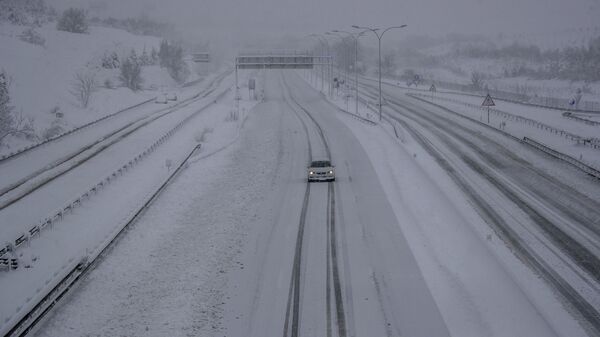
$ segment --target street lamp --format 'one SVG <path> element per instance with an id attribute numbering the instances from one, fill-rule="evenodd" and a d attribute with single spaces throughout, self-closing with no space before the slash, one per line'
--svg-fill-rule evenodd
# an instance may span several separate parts
<path id="1" fill-rule="evenodd" d="M 353 38 L 355 43 L 355 56 L 354 61 L 355 83 L 355 112 L 358 116 L 358 71 L 357 67 L 358 57 L 358 38 L 363 35 L 366 31 L 363 31 L 359 33 L 352 33 L 347 31 L 341 30 L 332 30 L 333 33 L 343 33 L 347 34 Z"/>
<path id="2" fill-rule="evenodd" d="M 309 34 L 311 35 L 307 35 L 307 37 L 314 37 L 318 39 L 320 43 L 320 44 L 324 45 L 323 44 L 327 46 L 327 51 L 329 54 L 329 47 L 328 43 L 326 39 L 324 39 L 325 42 L 323 42 L 323 37 L 321 35 L 317 34 Z M 321 90 L 325 89 L 324 88 L 324 76 L 323 65 L 320 65 L 321 71 Z"/>
<path id="3" fill-rule="evenodd" d="M 404 24 L 400 26 L 395 26 L 389 27 L 385 29 L 380 33 L 377 32 L 381 29 L 377 28 L 363 27 L 362 26 L 352 25 L 352 28 L 358 29 L 362 29 L 370 31 L 374 33 L 378 39 L 379 59 L 379 115 L 379 119 L 381 122 L 382 118 L 382 85 L 381 76 L 382 78 L 381 71 L 381 40 L 384 34 L 388 31 L 392 29 L 397 29 L 406 27 L 408 25 Z"/>
<path id="4" fill-rule="evenodd" d="M 341 79 L 342 76 L 343 76 L 345 80 L 346 82 L 347 80 L 347 69 L 343 69 L 343 74 L 342 74 L 342 70 L 340 66 L 340 62 L 338 62 L 338 73 Z M 339 39 L 341 44 L 344 44 L 344 37 L 337 34 L 335 34 L 332 32 L 326 32 L 323 34 L 331 36 L 336 37 Z M 341 58 L 342 60 L 346 60 L 347 58 L 348 57 L 344 54 L 341 54 Z"/>

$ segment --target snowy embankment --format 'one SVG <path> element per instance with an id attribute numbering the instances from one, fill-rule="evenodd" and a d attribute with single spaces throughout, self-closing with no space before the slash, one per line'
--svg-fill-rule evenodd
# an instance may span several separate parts
<path id="1" fill-rule="evenodd" d="M 43 139 L 44 133 L 53 125 L 59 125 L 65 130 L 71 129 L 154 97 L 164 91 L 170 91 L 179 87 L 165 70 L 155 65 L 142 67 L 143 90 L 135 92 L 121 86 L 119 78 L 119 69 L 106 69 L 101 66 L 103 56 L 114 53 L 122 58 L 127 57 L 133 49 L 140 56 L 144 50 L 148 53 L 153 48 L 158 48 L 161 39 L 155 37 L 134 35 L 119 29 L 91 26 L 89 34 L 77 34 L 56 30 L 55 24 L 51 23 L 36 29 L 45 42 L 42 46 L 22 41 L 19 37 L 27 27 L 10 25 L 3 22 L 0 26 L 0 67 L 10 78 L 10 102 L 17 114 L 33 119 L 35 132 L 39 140 Z M 89 72 L 95 74 L 96 88 L 87 107 L 83 107 L 73 94 L 75 75 L 79 72 Z M 11 136 L 0 149 L 0 154 L 5 154 L 26 146 L 36 141 Z M 192 75 L 188 80 L 195 80 L 197 75 Z"/>
<path id="2" fill-rule="evenodd" d="M 600 126 L 587 124 L 581 121 L 564 117 L 562 111 L 522 105 L 499 100 L 495 101 L 496 106 L 491 108 L 488 122 L 488 109 L 481 106 L 481 99 L 477 97 L 442 93 L 428 94 L 417 93 L 417 97 L 443 106 L 455 112 L 470 118 L 478 120 L 521 139 L 525 137 L 532 139 L 560 152 L 577 159 L 595 168 L 600 170 Z"/>
<path id="3" fill-rule="evenodd" d="M 232 121 L 233 95 L 230 88 L 232 82 L 228 81 L 212 94 L 195 104 L 181 109 L 179 120 L 184 120 L 185 116 L 194 116 L 176 129 L 172 135 L 159 143 L 151 144 L 163 135 L 162 130 L 158 133 L 146 132 L 144 138 L 135 141 L 143 146 L 152 146 L 152 150 L 135 165 L 116 176 L 100 190 L 79 206 L 69 212 L 49 230 L 44 231 L 38 239 L 29 241 L 28 246 L 19 251 L 21 265 L 29 264 L 31 268 L 22 268 L 6 273 L 0 280 L 1 288 L 12 290 L 2 293 L 0 309 L 0 332 L 4 333 L 26 313 L 83 258 L 93 259 L 112 239 L 166 179 L 170 176 L 170 172 L 201 142 L 201 149 L 189 160 L 194 161 L 222 149 L 236 140 L 247 111 L 256 102 L 245 100 L 240 101 L 241 117 Z M 132 152 L 132 148 L 120 147 L 122 154 L 116 153 L 110 156 L 115 162 L 105 167 L 118 167 L 129 162 L 126 158 Z M 107 173 L 94 170 L 92 174 L 102 176 Z M 223 92 L 229 93 L 222 97 Z"/>
<path id="4" fill-rule="evenodd" d="M 600 114 L 575 114 L 579 119 L 564 117 L 563 111 L 509 102 L 498 99 L 494 100 L 495 106 L 490 108 L 489 123 L 488 118 L 487 108 L 481 106 L 483 98 L 478 96 L 447 92 L 437 92 L 433 93 L 403 87 L 388 81 L 385 83 L 385 89 L 398 94 L 408 94 L 413 95 L 423 100 L 437 104 L 465 117 L 482 122 L 520 139 L 526 137 L 567 155 L 597 170 L 600 169 L 600 126 L 585 121 L 597 121 Z"/>

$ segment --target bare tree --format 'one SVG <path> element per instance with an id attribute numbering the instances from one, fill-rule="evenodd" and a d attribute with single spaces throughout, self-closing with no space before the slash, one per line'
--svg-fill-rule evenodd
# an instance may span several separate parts
<path id="1" fill-rule="evenodd" d="M 87 108 L 89 104 L 92 94 L 96 91 L 97 87 L 96 77 L 96 73 L 92 71 L 83 69 L 85 70 L 80 70 L 75 73 L 71 91 L 72 95 L 76 98 L 83 108 Z"/>

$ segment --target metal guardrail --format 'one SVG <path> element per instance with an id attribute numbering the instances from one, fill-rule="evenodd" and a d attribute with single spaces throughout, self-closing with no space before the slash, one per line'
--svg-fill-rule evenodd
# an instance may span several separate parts
<path id="1" fill-rule="evenodd" d="M 131 168 L 137 164 L 143 159 L 153 152 L 188 122 L 192 118 L 211 105 L 215 103 L 231 90 L 229 88 L 221 93 L 215 98 L 192 114 L 188 116 L 181 121 L 174 127 L 157 140 L 149 147 L 141 153 L 110 174 L 105 178 L 90 188 L 85 192 L 48 217 L 42 220 L 37 224 L 32 226 L 27 232 L 19 234 L 17 238 L 11 241 L 0 248 L 0 257 L 23 246 L 23 244 L 39 236 L 45 229 L 49 228 L 61 220 L 84 202 L 88 200 L 116 178 L 121 176 Z"/>
<path id="2" fill-rule="evenodd" d="M 40 142 L 33 144 L 27 146 L 18 150 L 9 153 L 0 157 L 0 162 L 7 160 L 22 154 L 28 151 L 43 145 L 61 138 L 68 135 L 86 128 L 107 119 L 115 116 L 126 111 L 128 111 L 153 101 L 157 99 L 154 96 L 153 98 L 146 100 L 113 113 L 79 126 L 57 135 Z"/>
<path id="3" fill-rule="evenodd" d="M 156 100 L 157 96 L 131 106 L 125 108 L 113 113 L 87 123 L 69 130 L 65 132 L 37 143 L 29 145 L 18 150 L 9 153 L 5 155 L 0 156 L 0 162 L 7 160 L 22 154 L 28 151 L 78 131 L 93 125 L 104 120 L 138 107 Z M 207 92 L 213 84 L 223 79 L 228 74 L 232 71 L 228 70 L 215 77 L 206 89 Z M 203 91 L 181 102 L 197 98 L 206 91 Z M 192 81 L 184 84 L 183 87 L 191 86 L 200 82 L 197 81 Z"/>
<path id="4" fill-rule="evenodd" d="M 590 175 L 600 179 L 600 171 L 572 157 L 557 151 L 543 144 L 526 137 L 520 139 L 504 131 L 482 122 L 476 119 L 460 114 L 440 105 L 428 101 L 416 96 L 423 96 L 412 93 L 406 95 L 408 96 L 438 107 L 450 112 L 458 116 L 472 121 L 522 143 L 530 146 L 536 149 L 568 163 Z"/>
<path id="5" fill-rule="evenodd" d="M 489 108 L 490 112 L 498 116 L 501 116 L 507 119 L 531 125 L 546 131 L 559 135 L 583 145 L 596 149 L 600 149 L 600 140 L 593 138 L 588 138 L 580 136 L 564 130 L 553 127 L 535 120 L 510 113 L 494 108 Z M 436 97 L 432 98 L 434 99 L 441 100 L 463 105 L 471 108 L 488 111 L 488 109 L 479 105 L 464 102 L 456 99 L 444 97 Z M 431 99 L 431 95 L 416 93 L 411 93 L 412 96 L 419 96 Z"/>
<path id="6" fill-rule="evenodd" d="M 522 142 L 527 144 L 533 147 L 554 157 L 564 161 L 578 168 L 584 172 L 599 179 L 600 179 L 600 171 L 570 156 L 557 151 L 547 146 L 528 137 L 524 137 Z"/>
<path id="7" fill-rule="evenodd" d="M 574 120 L 584 123 L 588 125 L 596 126 L 600 126 L 600 122 L 599 121 L 595 121 L 579 117 L 575 115 L 572 112 L 566 111 L 562 114 L 563 117 Z"/>
<path id="8" fill-rule="evenodd" d="M 131 224 L 135 222 L 138 218 L 175 177 L 179 174 L 194 152 L 200 148 L 200 144 L 197 144 L 162 185 L 153 193 L 143 203 L 114 236 L 107 241 L 104 246 L 99 249 L 94 257 L 86 256 L 73 264 L 74 259 L 70 260 L 71 264 L 65 276 L 38 302 L 12 327 L 8 331 L 4 336 L 7 337 L 19 337 L 26 336 L 43 318 L 86 272 L 90 271 L 95 265 L 100 257 L 115 243 L 118 238 Z M 68 265 L 64 265 L 64 270 Z M 87 260 L 91 258 L 91 261 Z"/>
<path id="9" fill-rule="evenodd" d="M 582 101 L 579 105 L 585 107 L 582 109 L 574 109 L 570 108 L 569 100 L 565 99 L 549 97 L 530 97 L 526 95 L 516 93 L 497 90 L 489 90 L 490 94 L 496 99 L 512 103 L 555 110 L 588 113 L 600 113 L 600 102 Z M 438 90 L 438 92 L 443 93 L 453 94 L 484 98 L 487 92 L 483 92 L 473 93 L 471 86 L 439 81 L 433 81 L 433 83 L 448 90 L 458 90 L 456 91 L 448 91 Z M 428 92 L 428 89 L 411 88 L 386 81 L 381 82 L 383 83 L 405 89 Z M 362 79 L 372 81 L 377 81 L 377 80 L 363 76 Z M 537 101 L 537 103 L 531 101 Z"/>

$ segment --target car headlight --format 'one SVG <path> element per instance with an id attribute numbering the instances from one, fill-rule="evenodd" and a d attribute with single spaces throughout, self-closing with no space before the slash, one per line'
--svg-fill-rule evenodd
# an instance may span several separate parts
<path id="1" fill-rule="evenodd" d="M 310 175 L 314 174 L 314 172 L 310 171 L 309 173 Z"/>
<path id="2" fill-rule="evenodd" d="M 333 171 L 331 170 L 330 169 L 329 174 L 333 174 Z"/>

